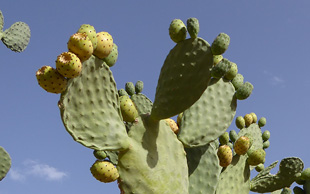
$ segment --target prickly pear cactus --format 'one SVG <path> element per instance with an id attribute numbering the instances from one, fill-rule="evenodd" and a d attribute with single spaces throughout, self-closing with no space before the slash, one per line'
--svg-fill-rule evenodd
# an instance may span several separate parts
<path id="1" fill-rule="evenodd" d="M 9 170 L 11 166 L 11 160 L 10 156 L 3 147 L 0 146 L 0 181 L 5 177 Z"/>
<path id="2" fill-rule="evenodd" d="M 117 47 L 108 31 L 97 33 L 97 48 L 89 53 L 90 57 L 80 56 L 82 63 L 82 72 L 75 77 L 63 77 L 66 83 L 61 93 L 58 105 L 64 126 L 74 140 L 89 148 L 94 150 L 95 161 L 90 170 L 95 179 L 105 182 L 117 181 L 122 194 L 144 193 L 157 194 L 169 194 L 173 193 L 188 194 L 247 194 L 251 191 L 258 192 L 291 193 L 290 185 L 295 181 L 303 185 L 304 190 L 298 187 L 293 191 L 309 192 L 310 179 L 309 170 L 303 170 L 303 163 L 300 158 L 291 157 L 283 159 L 280 164 L 280 171 L 275 175 L 270 175 L 270 170 L 275 167 L 276 163 L 264 169 L 265 158 L 268 154 L 270 131 L 261 129 L 266 125 L 266 118 L 262 117 L 258 120 L 254 112 L 235 118 L 238 100 L 245 100 L 250 97 L 254 86 L 248 81 L 244 82 L 244 77 L 240 74 L 236 64 L 221 56 L 228 48 L 230 37 L 224 33 L 220 33 L 211 45 L 198 35 L 199 29 L 198 19 L 190 18 L 187 22 L 187 28 L 183 22 L 177 19 L 172 22 L 169 28 L 170 37 L 176 44 L 169 52 L 161 69 L 153 103 L 143 92 L 143 81 L 127 82 L 124 88 L 118 90 L 110 68 L 116 63 L 118 55 Z M 83 33 L 93 37 L 95 30 L 91 25 L 83 24 Z M 44 79 L 45 84 L 39 84 L 43 89 L 55 83 Z M 251 180 L 251 173 L 255 169 L 259 174 Z M 239 129 L 227 131 L 232 124 Z M 94 37 L 88 44 L 96 44 Z M 191 37 L 186 40 L 187 29 Z M 177 122 L 172 117 L 177 115 Z"/>

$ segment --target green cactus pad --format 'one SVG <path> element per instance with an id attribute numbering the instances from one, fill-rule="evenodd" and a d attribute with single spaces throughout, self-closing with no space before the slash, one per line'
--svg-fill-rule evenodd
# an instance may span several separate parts
<path id="1" fill-rule="evenodd" d="M 233 85 L 229 81 L 225 81 L 222 79 L 212 79 L 209 85 L 199 100 L 193 105 L 183 113 L 183 115 L 179 134 L 178 135 L 179 140 L 187 147 L 196 147 L 200 146 L 205 145 L 219 137 L 222 133 L 223 134 L 230 125 L 236 113 L 237 101 L 234 97 L 234 93 L 235 91 Z"/>
<path id="2" fill-rule="evenodd" d="M 286 187 L 290 187 L 291 185 L 296 179 L 297 174 L 302 172 L 304 165 L 301 159 L 294 157 L 289 157 L 291 158 L 286 158 L 281 161 L 279 166 L 279 170 L 277 174 L 273 175 L 274 174 L 270 174 L 270 170 L 276 166 L 277 162 L 275 162 L 268 167 L 263 170 L 255 177 L 251 180 L 251 191 L 261 193 L 272 192 L 280 189 Z"/>
<path id="3" fill-rule="evenodd" d="M 246 162 L 247 157 L 243 156 L 235 155 L 233 158 L 232 162 L 228 167 L 224 169 L 220 175 L 220 180 L 217 187 L 216 192 L 216 194 L 249 194 L 250 188 L 250 170 L 249 166 Z"/>
<path id="4" fill-rule="evenodd" d="M 4 19 L 1 9 L 0 11 L 0 35 L 2 33 L 4 24 Z M 1 38 L 0 37 L 0 39 L 1 39 Z"/>
<path id="5" fill-rule="evenodd" d="M 222 167 L 219 166 L 219 160 L 217 156 L 217 152 L 215 146 L 211 144 L 206 145 L 201 147 L 193 148 L 185 148 L 189 171 L 189 190 L 191 194 L 202 194 L 200 193 L 209 194 L 214 194 L 219 178 Z"/>
<path id="6" fill-rule="evenodd" d="M 118 156 L 119 152 L 117 151 L 105 151 L 106 154 L 109 159 L 109 161 L 113 163 L 115 165 L 119 164 L 118 163 Z"/>
<path id="7" fill-rule="evenodd" d="M 110 67 L 114 66 L 118 58 L 118 46 L 114 43 L 113 42 L 113 47 L 111 52 L 108 56 L 103 59 L 109 67 Z"/>
<path id="8" fill-rule="evenodd" d="M 16 22 L 9 28 L 4 31 L 3 34 L 2 40 L 5 45 L 10 49 L 15 52 L 21 52 L 25 50 L 30 40 L 31 33 L 30 30 L 29 26 L 25 23 L 23 22 Z"/>
<path id="9" fill-rule="evenodd" d="M 199 22 L 197 18 L 189 18 L 187 21 L 187 27 L 188 33 L 189 33 L 191 38 L 196 38 L 198 37 L 199 29 Z"/>
<path id="10" fill-rule="evenodd" d="M 83 63 L 83 67 L 81 75 L 79 77 L 69 80 L 67 89 L 61 96 L 59 104 L 61 115 L 64 125 L 74 140 L 89 148 L 97 150 L 115 150 L 126 149 L 128 146 L 128 138 L 125 126 L 123 122 L 120 110 L 119 99 L 116 88 L 116 85 L 112 73 L 104 62 L 93 56 Z"/>
<path id="11" fill-rule="evenodd" d="M 141 118 L 138 118 L 138 122 L 134 123 L 128 134 L 131 139 L 129 149 L 119 152 L 119 159 L 118 168 L 120 176 L 119 183 L 120 188 L 126 193 L 141 193 L 164 194 L 178 193 L 179 194 L 188 194 L 188 171 L 187 162 L 183 146 L 177 139 L 174 133 L 166 123 L 166 121 L 154 122 L 148 117 Z"/>
<path id="12" fill-rule="evenodd" d="M 141 93 L 137 93 L 139 94 L 135 94 L 131 96 L 131 99 L 134 103 L 138 111 L 139 115 L 144 114 L 150 113 L 153 105 L 152 101 L 145 95 Z"/>
<path id="13" fill-rule="evenodd" d="M 303 190 L 304 190 L 306 194 L 309 194 L 310 192 L 310 182 L 308 179 L 308 182 L 307 180 L 303 186 Z"/>
<path id="14" fill-rule="evenodd" d="M 207 87 L 210 79 L 210 69 L 213 64 L 213 56 L 210 50 L 210 45 L 204 40 L 200 38 L 195 39 L 188 39 L 179 43 L 171 50 L 166 59 L 160 73 L 153 107 L 151 115 L 152 119 L 158 120 L 172 117 L 184 111 L 197 101 Z"/>
<path id="15" fill-rule="evenodd" d="M 5 177 L 9 170 L 11 166 L 11 160 L 10 156 L 3 147 L 0 146 L 0 181 Z"/>

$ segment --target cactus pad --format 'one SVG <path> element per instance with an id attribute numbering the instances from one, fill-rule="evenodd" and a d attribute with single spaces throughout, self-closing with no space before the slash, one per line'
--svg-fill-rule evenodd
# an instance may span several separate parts
<path id="1" fill-rule="evenodd" d="M 11 160 L 10 155 L 6 152 L 4 148 L 0 146 L 0 181 L 5 177 L 9 170 L 11 166 Z"/>
<path id="2" fill-rule="evenodd" d="M 1 9 L 0 11 L 0 35 L 2 33 L 4 24 L 4 19 Z"/>
<path id="3" fill-rule="evenodd" d="M 201 97 L 195 104 L 185 111 L 184 111 L 181 124 L 180 131 L 178 137 L 183 144 L 187 147 L 195 147 L 205 145 L 219 137 L 222 133 L 223 134 L 230 125 L 234 117 L 236 111 L 237 101 L 234 97 L 235 90 L 231 83 L 222 79 L 212 79 L 209 85 L 206 90 Z"/>
<path id="4" fill-rule="evenodd" d="M 25 23 L 23 22 L 16 22 L 9 28 L 4 31 L 3 34 L 2 40 L 5 45 L 10 49 L 15 52 L 21 52 L 25 50 L 30 40 L 31 33 L 30 30 L 29 26 Z"/>
<path id="5" fill-rule="evenodd" d="M 159 122 L 153 122 L 148 116 L 142 118 L 138 118 L 138 122 L 135 122 L 131 128 L 128 134 L 130 138 L 130 145 L 128 150 L 121 151 L 119 154 L 119 160 L 118 167 L 120 176 L 119 185 L 122 190 L 126 193 L 141 193 L 164 194 L 169 194 L 173 193 L 184 194 L 188 194 L 188 171 L 186 158 L 183 146 L 177 139 L 175 135 L 168 125 L 163 120 Z"/>
<path id="6" fill-rule="evenodd" d="M 179 43 L 171 50 L 166 59 L 160 73 L 153 107 L 151 115 L 152 119 L 158 120 L 172 117 L 184 111 L 197 101 L 207 87 L 210 79 L 210 69 L 213 64 L 213 56 L 211 52 L 209 43 L 200 38 L 195 39 L 188 39 Z"/>
<path id="7" fill-rule="evenodd" d="M 121 116 L 118 93 L 117 93 L 115 81 L 109 68 L 103 61 L 93 56 L 83 63 L 83 67 L 81 75 L 79 77 L 69 80 L 67 90 L 62 94 L 59 102 L 59 106 L 63 122 L 67 130 L 74 139 L 76 141 L 91 149 L 100 150 L 116 150 L 128 148 L 128 138 L 125 126 L 121 118 Z"/>

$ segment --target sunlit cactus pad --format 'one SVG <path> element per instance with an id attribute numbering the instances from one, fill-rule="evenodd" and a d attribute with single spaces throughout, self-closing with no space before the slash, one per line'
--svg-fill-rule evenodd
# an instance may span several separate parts
<path id="1" fill-rule="evenodd" d="M 0 146 L 0 181 L 5 177 L 9 170 L 11 166 L 11 160 L 10 156 L 3 147 Z"/>

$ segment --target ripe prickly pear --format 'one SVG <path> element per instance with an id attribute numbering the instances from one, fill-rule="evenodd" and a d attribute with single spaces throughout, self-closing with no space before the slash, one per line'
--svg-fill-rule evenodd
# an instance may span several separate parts
<path id="1" fill-rule="evenodd" d="M 114 66 L 114 65 L 116 62 L 118 58 L 118 47 L 114 42 L 113 45 L 111 53 L 108 56 L 103 59 L 108 66 L 110 67 Z"/>
<path id="2" fill-rule="evenodd" d="M 237 75 L 238 71 L 238 68 L 236 63 L 232 62 L 230 62 L 230 67 L 229 69 L 224 76 L 225 79 L 229 80 L 233 80 L 233 78 Z"/>
<path id="3" fill-rule="evenodd" d="M 63 76 L 55 69 L 50 66 L 42 66 L 36 73 L 36 77 L 39 84 L 42 88 L 48 92 L 57 94 L 62 92 L 66 89 L 67 85 L 67 79 Z"/>
<path id="4" fill-rule="evenodd" d="M 224 132 L 219 138 L 219 141 L 221 145 L 226 145 L 229 141 L 229 133 L 228 132 Z"/>
<path id="5" fill-rule="evenodd" d="M 108 161 L 101 161 L 97 160 L 91 167 L 90 170 L 93 176 L 98 180 L 105 183 L 112 182 L 118 179 L 119 175 L 117 168 L 110 162 Z"/>
<path id="6" fill-rule="evenodd" d="M 165 119 L 165 120 L 175 134 L 177 134 L 179 130 L 179 128 L 177 124 L 173 119 L 169 118 Z"/>
<path id="7" fill-rule="evenodd" d="M 238 138 L 234 144 L 234 150 L 238 155 L 242 155 L 246 154 L 248 150 L 250 147 L 250 140 L 249 138 L 245 136 L 240 136 L 242 137 Z"/>
<path id="8" fill-rule="evenodd" d="M 211 50 L 214 56 L 215 55 L 220 55 L 222 54 L 227 50 L 230 43 L 230 38 L 227 34 L 223 33 L 220 33 L 215 39 L 212 44 L 211 46 Z"/>
<path id="9" fill-rule="evenodd" d="M 191 38 L 196 38 L 198 37 L 199 29 L 199 22 L 197 18 L 189 18 L 187 21 L 187 29 L 189 33 Z"/>
<path id="10" fill-rule="evenodd" d="M 265 117 L 261 117 L 258 122 L 259 127 L 262 127 L 266 125 L 266 118 Z"/>
<path id="11" fill-rule="evenodd" d="M 245 127 L 245 120 L 242 116 L 238 116 L 235 121 L 235 123 L 237 127 L 237 128 L 242 129 Z"/>
<path id="12" fill-rule="evenodd" d="M 88 59 L 92 55 L 94 50 L 93 47 L 91 40 L 89 38 L 86 33 L 74 33 L 70 38 L 67 44 L 68 48 L 69 51 L 74 53 L 80 58 L 81 62 L 83 62 Z"/>
<path id="13" fill-rule="evenodd" d="M 182 20 L 178 19 L 174 19 L 171 23 L 169 27 L 169 34 L 171 39 L 176 43 L 177 43 L 186 39 L 187 28 L 186 27 Z"/>
<path id="14" fill-rule="evenodd" d="M 134 104 L 130 98 L 126 95 L 119 97 L 120 103 L 121 113 L 124 121 L 127 122 L 131 122 L 135 121 L 135 120 L 138 116 L 138 112 Z"/>
<path id="15" fill-rule="evenodd" d="M 111 35 L 107 32 L 98 32 L 96 36 L 97 38 L 97 47 L 94 51 L 94 55 L 99 58 L 102 59 L 106 58 L 112 52 L 113 46 L 113 39 Z"/>
<path id="16" fill-rule="evenodd" d="M 82 68 L 82 64 L 78 56 L 71 52 L 62 52 L 57 58 L 56 63 L 56 67 L 57 71 L 65 77 L 70 78 L 74 78 L 80 75 Z"/>
<path id="17" fill-rule="evenodd" d="M 236 98 L 239 100 L 244 100 L 248 98 L 251 94 L 254 87 L 253 86 L 250 82 L 245 82 L 242 86 L 237 89 L 236 94 Z"/>
<path id="18" fill-rule="evenodd" d="M 223 145 L 219 147 L 217 153 L 218 159 L 219 157 L 220 166 L 225 167 L 227 167 L 230 163 L 231 165 L 232 159 L 232 152 L 231 148 L 227 145 Z"/>
<path id="19" fill-rule="evenodd" d="M 258 149 L 253 151 L 249 153 L 248 152 L 248 157 L 247 161 L 249 165 L 255 166 L 261 163 L 264 163 L 265 161 L 266 152 L 262 149 Z"/>
<path id="20" fill-rule="evenodd" d="M 250 126 L 253 122 L 253 118 L 251 114 L 246 114 L 244 117 L 246 127 Z"/>
<path id="21" fill-rule="evenodd" d="M 94 27 L 88 24 L 82 24 L 78 30 L 77 32 L 82 33 L 86 33 L 90 40 L 91 40 L 93 47 L 93 49 L 96 49 L 97 45 L 97 42 L 96 31 Z"/>
<path id="22" fill-rule="evenodd" d="M 253 118 L 253 122 L 251 123 L 256 123 L 257 121 L 257 115 L 253 112 L 251 113 L 249 114 L 251 114 Z"/>

